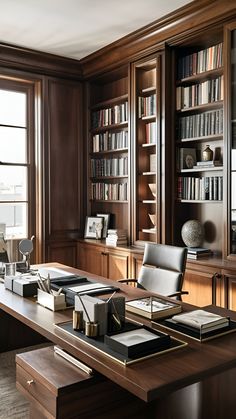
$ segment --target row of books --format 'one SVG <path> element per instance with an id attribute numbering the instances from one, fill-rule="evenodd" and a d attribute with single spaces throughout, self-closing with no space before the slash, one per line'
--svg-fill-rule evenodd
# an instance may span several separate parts
<path id="1" fill-rule="evenodd" d="M 128 157 L 118 157 L 120 158 L 100 159 L 91 159 L 91 176 L 93 177 L 106 176 L 124 176 L 128 175 Z"/>
<path id="2" fill-rule="evenodd" d="M 183 57 L 179 59 L 178 64 L 178 78 L 180 79 L 208 71 L 222 67 L 223 63 L 223 44 L 221 43 L 208 48 Z"/>
<path id="3" fill-rule="evenodd" d="M 191 200 L 196 200 L 223 201 L 223 176 L 210 176 L 208 177 L 204 177 L 200 178 L 196 177 L 178 177 L 178 186 L 177 184 L 178 194 L 177 192 L 178 199 Z"/>
<path id="4" fill-rule="evenodd" d="M 148 123 L 145 125 L 146 137 L 146 142 L 152 144 L 156 143 L 157 134 L 156 133 L 156 122 L 150 122 L 152 123 Z"/>
<path id="5" fill-rule="evenodd" d="M 216 110 L 210 111 L 179 118 L 178 125 L 178 138 L 181 139 L 189 138 L 193 138 L 212 135 L 219 134 L 223 134 L 223 109 Z"/>
<path id="6" fill-rule="evenodd" d="M 153 95 L 142 97 L 143 96 L 139 96 L 138 101 L 138 117 L 141 118 L 143 117 L 156 115 L 156 94 L 151 94 Z"/>
<path id="7" fill-rule="evenodd" d="M 91 196 L 92 200 L 109 200 L 120 201 L 127 201 L 128 197 L 128 186 L 127 182 L 123 183 L 115 183 L 95 182 L 97 183 L 92 183 L 91 188 Z"/>
<path id="8" fill-rule="evenodd" d="M 122 130 L 124 131 L 114 132 L 106 131 L 106 132 L 94 135 L 93 134 L 92 143 L 92 151 L 95 152 L 105 151 L 112 150 L 127 148 L 128 146 L 128 131 L 126 130 Z"/>
<path id="9" fill-rule="evenodd" d="M 108 229 L 108 234 L 106 238 L 106 245 L 112 246 L 127 245 L 127 230 L 121 229 Z"/>
<path id="10" fill-rule="evenodd" d="M 178 86 L 176 90 L 176 109 L 179 110 L 186 108 L 190 108 L 196 106 L 223 100 L 223 76 L 211 80 L 207 80 L 198 84 L 196 84 L 184 87 L 185 86 Z"/>
<path id="11" fill-rule="evenodd" d="M 99 110 L 92 113 L 92 129 L 95 129 L 101 127 L 105 127 L 105 126 L 117 124 L 125 122 L 128 120 L 128 102 L 127 102 L 120 104 L 104 109 Z"/>

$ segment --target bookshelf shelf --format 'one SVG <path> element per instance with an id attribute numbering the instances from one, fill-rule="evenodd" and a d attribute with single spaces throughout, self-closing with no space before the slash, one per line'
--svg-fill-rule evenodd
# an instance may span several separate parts
<path id="1" fill-rule="evenodd" d="M 144 173 L 140 173 L 140 175 L 145 176 L 153 176 L 154 175 L 155 177 L 156 173 L 157 172 L 142 172 Z"/>
<path id="2" fill-rule="evenodd" d="M 199 73 L 196 74 L 188 77 L 182 78 L 184 79 L 177 80 L 176 84 L 177 86 L 190 83 L 197 81 L 204 80 L 208 80 L 208 79 L 217 77 L 223 74 L 223 67 L 220 67 L 220 68 L 207 71 Z"/>
<path id="3" fill-rule="evenodd" d="M 115 204 L 126 204 L 129 202 L 126 200 L 100 200 L 90 199 L 90 201 L 94 203 L 97 203 L 112 204 L 110 203 Z"/>
<path id="4" fill-rule="evenodd" d="M 112 130 L 121 128 L 128 127 L 128 121 L 125 121 L 120 123 L 109 125 L 104 126 L 92 129 L 91 128 L 91 133 L 94 134 L 109 130 Z"/>
<path id="5" fill-rule="evenodd" d="M 104 155 L 108 155 L 116 153 L 118 154 L 122 153 L 126 153 L 128 152 L 128 148 L 123 148 L 121 149 L 117 149 L 107 150 L 95 152 L 90 153 L 91 158 L 92 157 L 102 155 L 100 156 Z"/>
<path id="6" fill-rule="evenodd" d="M 128 178 L 128 175 L 118 175 L 116 176 L 98 176 L 89 178 L 93 181 L 98 180 L 104 180 L 115 179 L 119 179 Z"/>
<path id="7" fill-rule="evenodd" d="M 128 100 L 128 94 L 123 94 L 125 95 L 117 96 L 117 97 L 105 100 L 98 103 L 97 104 L 90 107 L 90 110 L 98 110 L 124 102 Z"/>
<path id="8" fill-rule="evenodd" d="M 206 172 L 217 171 L 221 171 L 223 170 L 223 166 L 218 166 L 214 167 L 210 167 L 191 169 L 183 169 L 177 172 L 180 173 L 189 173 L 200 172 L 204 172 L 208 171 Z"/>
<path id="9" fill-rule="evenodd" d="M 177 144 L 192 142 L 205 142 L 203 143 L 214 141 L 222 141 L 223 139 L 223 134 L 216 134 L 212 135 L 208 135 L 199 137 L 186 138 L 183 138 L 177 141 Z"/>
<path id="10" fill-rule="evenodd" d="M 181 234 L 182 227 L 185 222 L 192 219 L 197 219 L 203 224 L 210 220 L 217 230 L 223 213 L 223 158 L 223 137 L 224 105 L 223 78 L 224 70 L 223 66 L 222 43 L 201 48 L 197 46 L 197 38 L 187 49 L 183 46 L 176 50 L 176 72 L 177 76 L 176 85 L 176 130 L 175 134 L 176 154 L 176 196 L 174 206 L 176 224 L 173 228 L 174 242 L 178 245 L 183 245 Z M 211 160 L 221 162 L 222 164 L 208 167 L 197 166 L 197 162 L 204 162 L 204 152 L 208 146 L 213 153 Z M 221 243 L 212 243 L 212 250 L 221 251 Z M 218 205 L 213 209 L 211 204 Z M 195 167 L 189 168 L 190 164 Z"/>
<path id="11" fill-rule="evenodd" d="M 143 121 L 155 120 L 156 119 L 156 115 L 148 115 L 146 116 L 142 116 L 140 119 Z"/>
<path id="12" fill-rule="evenodd" d="M 185 108 L 183 108 L 179 110 L 177 110 L 177 113 L 181 113 L 180 114 L 184 113 L 200 111 L 205 110 L 217 109 L 222 107 L 223 105 L 223 100 L 219 100 L 221 101 L 212 102 L 204 104 L 191 107 Z"/>
<path id="13" fill-rule="evenodd" d="M 156 234 L 157 232 L 157 230 L 155 229 L 142 229 L 143 234 L 144 233 L 151 234 Z"/>
<path id="14" fill-rule="evenodd" d="M 224 202 L 221 200 L 191 200 L 181 199 L 177 199 L 177 202 L 180 203 L 188 203 L 192 204 L 190 203 L 203 204 L 212 204 L 210 203 L 214 204 L 219 203 L 217 204 L 221 204 Z"/>
<path id="15" fill-rule="evenodd" d="M 156 143 L 142 143 L 140 146 L 145 148 L 146 146 L 146 148 L 151 147 L 156 147 Z"/>
<path id="16" fill-rule="evenodd" d="M 155 86 L 152 86 L 145 88 L 141 90 L 140 95 L 148 94 L 153 93 L 157 92 L 156 91 L 156 87 Z"/>

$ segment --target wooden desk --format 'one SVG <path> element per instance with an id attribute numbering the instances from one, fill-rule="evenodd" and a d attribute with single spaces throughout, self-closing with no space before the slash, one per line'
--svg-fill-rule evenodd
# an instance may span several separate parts
<path id="1" fill-rule="evenodd" d="M 187 338 L 182 339 L 188 342 L 188 346 L 174 352 L 148 359 L 140 363 L 125 367 L 108 358 L 105 354 L 99 353 L 94 349 L 55 328 L 54 324 L 72 318 L 72 310 L 67 310 L 56 313 L 42 307 L 29 299 L 22 298 L 5 289 L 1 283 L 0 288 L 0 309 L 38 333 L 58 345 L 107 378 L 145 402 L 148 412 L 152 412 L 150 417 L 171 418 L 174 410 L 174 417 L 183 419 L 208 418 L 235 418 L 236 400 L 234 396 L 234 385 L 228 386 L 228 380 L 234 381 L 236 376 L 236 332 L 202 344 Z M 148 293 L 120 283 L 120 295 L 124 295 L 128 299 L 139 297 Z M 70 268 L 70 271 L 85 275 L 91 278 L 98 279 L 104 283 L 113 281 Z M 236 320 L 236 313 L 210 306 L 209 309 L 222 314 L 227 314 Z M 195 308 L 183 303 L 185 309 Z M 174 336 L 181 338 L 177 333 L 170 333 Z M 142 319 L 143 323 L 149 324 L 148 320 Z M 166 416 L 158 416 L 162 412 Z M 141 318 L 132 317 L 137 320 Z"/>

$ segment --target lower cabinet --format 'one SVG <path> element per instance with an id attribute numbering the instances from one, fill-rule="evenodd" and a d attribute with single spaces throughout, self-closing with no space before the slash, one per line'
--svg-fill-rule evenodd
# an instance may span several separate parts
<path id="1" fill-rule="evenodd" d="M 224 306 L 224 303 L 222 295 L 222 276 L 217 273 L 215 269 L 207 266 L 190 266 L 187 265 L 184 278 L 183 290 L 189 291 L 187 295 L 183 295 L 182 300 L 185 302 L 201 307 L 214 304 L 212 305 Z"/>
<path id="2" fill-rule="evenodd" d="M 121 279 L 129 277 L 130 267 L 130 253 L 127 249 L 121 250 L 123 249 L 113 248 L 107 247 L 102 243 L 97 244 L 92 242 L 78 241 L 78 245 L 77 252 L 78 256 L 77 263 L 77 267 L 80 269 L 115 280 Z"/>

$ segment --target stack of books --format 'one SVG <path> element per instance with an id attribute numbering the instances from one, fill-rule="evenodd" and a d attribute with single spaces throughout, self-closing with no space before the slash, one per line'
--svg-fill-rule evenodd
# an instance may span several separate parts
<path id="1" fill-rule="evenodd" d="M 218 160 L 212 160 L 208 161 L 199 161 L 192 167 L 195 169 L 204 168 L 202 169 L 206 168 L 222 167 L 220 166 L 222 166 L 222 162 Z"/>
<path id="2" fill-rule="evenodd" d="M 212 252 L 210 249 L 197 247 L 198 248 L 189 247 L 188 249 L 187 258 L 192 259 L 198 259 L 204 257 L 210 256 Z"/>
<path id="3" fill-rule="evenodd" d="M 202 310 L 195 310 L 193 311 L 173 316 L 172 321 L 179 324 L 189 328 L 195 329 L 201 332 L 199 334 L 205 334 L 213 331 L 217 331 L 220 329 L 225 328 L 229 326 L 229 318 L 225 317 L 212 313 Z"/>
<path id="4" fill-rule="evenodd" d="M 127 230 L 121 229 L 108 229 L 108 235 L 106 239 L 106 245 L 112 246 L 127 245 Z"/>

